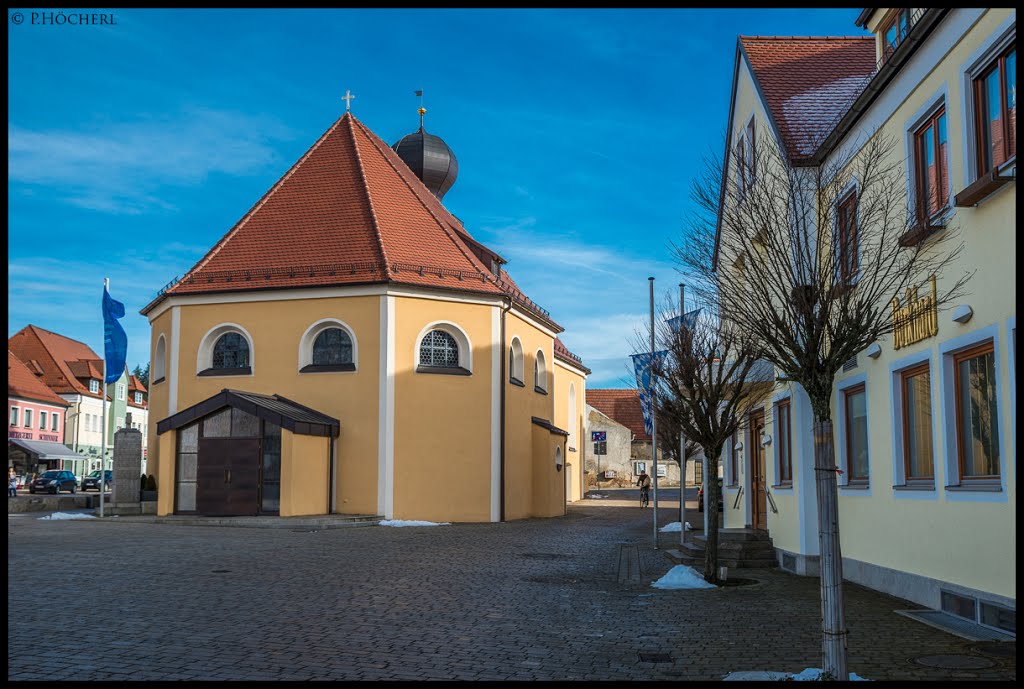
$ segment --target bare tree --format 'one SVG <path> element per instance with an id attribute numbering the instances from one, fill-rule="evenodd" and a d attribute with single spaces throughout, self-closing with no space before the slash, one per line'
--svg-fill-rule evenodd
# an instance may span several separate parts
<path id="1" fill-rule="evenodd" d="M 792 167 L 770 138 L 760 137 L 739 165 L 723 171 L 721 160 L 709 159 L 701 176 L 693 182 L 692 197 L 698 209 L 691 217 L 684 240 L 674 248 L 677 260 L 691 273 L 699 276 L 698 292 L 717 302 L 723 321 L 756 344 L 760 356 L 773 363 L 780 380 L 796 382 L 807 392 L 813 412 L 814 464 L 818 517 L 823 625 L 823 668 L 837 678 L 847 678 L 846 639 L 831 402 L 835 376 L 844 363 L 884 336 L 907 327 L 908 317 L 896 308 L 905 291 L 908 298 L 934 276 L 940 287 L 925 305 L 938 310 L 960 295 L 970 274 L 945 275 L 962 249 L 952 227 L 940 228 L 919 209 L 929 208 L 929 199 L 907 199 L 905 164 L 895 140 L 877 133 L 845 152 L 837 152 L 818 167 Z"/>
<path id="2" fill-rule="evenodd" d="M 757 376 L 765 367 L 758 362 L 755 350 L 743 331 L 722 326 L 712 308 L 704 307 L 691 323 L 674 325 L 670 321 L 662 324 L 657 338 L 667 353 L 656 368 L 659 398 L 672 412 L 670 418 L 687 439 L 702 448 L 708 461 L 707 476 L 717 477 L 723 447 L 732 437 L 745 417 L 771 388 L 771 379 Z M 705 509 L 708 515 L 704 570 L 705 581 L 718 584 L 719 505 L 721 497 L 717 481 L 712 480 L 713 487 L 705 496 Z"/>

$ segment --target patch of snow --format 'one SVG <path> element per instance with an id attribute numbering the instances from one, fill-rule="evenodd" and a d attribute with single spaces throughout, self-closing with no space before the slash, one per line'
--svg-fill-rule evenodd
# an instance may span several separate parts
<path id="1" fill-rule="evenodd" d="M 794 681 L 818 681 L 823 673 L 823 670 L 818 668 L 805 668 L 801 673 L 790 675 Z M 849 681 L 869 681 L 851 672 L 849 676 Z"/>
<path id="2" fill-rule="evenodd" d="M 822 673 L 822 669 L 814 668 L 808 668 L 797 674 L 775 671 L 743 671 L 730 673 L 724 677 L 722 681 L 780 681 L 817 681 Z M 849 679 L 853 681 L 870 681 L 851 672 Z"/>
<path id="3" fill-rule="evenodd" d="M 687 531 L 692 531 L 694 528 L 690 522 L 686 522 L 686 527 Z"/>
<path id="4" fill-rule="evenodd" d="M 450 525 L 449 522 L 438 523 L 434 522 L 417 520 L 383 520 L 378 524 L 381 526 L 403 527 L 414 526 L 431 526 Z"/>
<path id="5" fill-rule="evenodd" d="M 607 497 L 606 495 L 598 494 L 589 494 L 585 497 L 588 499 L 602 499 Z"/>
<path id="6" fill-rule="evenodd" d="M 659 529 L 660 532 L 681 532 L 680 522 L 672 522 Z"/>
<path id="7" fill-rule="evenodd" d="M 675 565 L 662 577 L 651 584 L 652 587 L 667 590 L 717 588 L 713 585 L 704 580 L 702 575 L 698 574 L 693 568 L 683 565 Z"/>
<path id="8" fill-rule="evenodd" d="M 64 520 L 87 519 L 92 519 L 97 518 L 93 515 L 81 513 L 64 513 L 58 512 L 47 516 L 39 517 L 38 520 Z"/>

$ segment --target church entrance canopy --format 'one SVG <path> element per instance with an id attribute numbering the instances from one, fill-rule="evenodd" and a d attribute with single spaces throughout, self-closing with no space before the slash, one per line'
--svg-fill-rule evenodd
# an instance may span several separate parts
<path id="1" fill-rule="evenodd" d="M 279 395 L 267 395 L 226 389 L 209 398 L 157 423 L 157 434 L 175 431 L 174 512 L 215 516 L 237 516 L 267 514 L 325 513 L 329 510 L 331 485 L 330 466 L 331 440 L 339 435 L 339 421 Z"/>

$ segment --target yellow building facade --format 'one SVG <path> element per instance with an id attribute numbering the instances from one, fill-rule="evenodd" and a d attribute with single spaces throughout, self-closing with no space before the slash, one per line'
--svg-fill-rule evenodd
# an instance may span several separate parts
<path id="1" fill-rule="evenodd" d="M 566 502 L 581 498 L 582 467 L 567 439 L 583 437 L 582 395 L 588 369 L 556 339 L 562 328 L 510 280 L 501 257 L 477 242 L 439 201 L 454 177 L 438 183 L 420 169 L 410 147 L 439 145 L 421 128 L 418 139 L 403 138 L 392 150 L 349 113 L 339 119 L 195 267 L 143 309 L 152 327 L 151 420 L 149 461 L 159 480 L 158 514 L 362 514 L 434 521 L 479 522 L 563 515 Z"/>
<path id="2" fill-rule="evenodd" d="M 904 171 L 908 211 L 927 216 L 927 232 L 958 231 L 964 249 L 938 281 L 939 292 L 965 273 L 974 273 L 961 299 L 938 313 L 929 307 L 930 284 L 882 306 L 910 316 L 905 327 L 856 355 L 837 376 L 832 405 L 836 457 L 840 468 L 839 515 L 844 578 L 1015 635 L 1015 469 L 1016 198 L 1015 193 L 1015 10 L 1012 9 L 867 9 L 857 19 L 865 38 L 835 39 L 739 38 L 730 115 L 729 151 L 740 149 L 753 130 L 778 147 L 794 165 L 827 165 L 879 135 L 900 142 L 887 161 Z M 767 528 L 783 569 L 801 574 L 817 575 L 818 539 L 813 463 L 812 412 L 808 397 L 797 384 L 779 382 L 757 416 L 748 419 L 725 458 L 725 526 Z M 793 79 L 829 71 L 835 55 L 848 50 L 866 67 L 859 76 L 852 67 L 812 93 L 781 92 L 764 75 L 794 68 Z M 835 97 L 838 107 L 814 141 L 826 140 L 830 148 L 799 150 L 799 121 L 793 107 L 811 96 L 821 102 Z M 789 482 L 780 475 L 780 423 L 788 423 L 793 474 Z M 756 481 L 764 473 L 765 507 L 758 509 Z M 838 208 L 819 209 L 819 217 L 837 218 Z M 924 176 L 934 186 L 930 196 L 921 194 Z M 928 240 L 924 235 L 905 238 L 909 244 Z M 718 270 L 738 269 L 726 260 Z"/>

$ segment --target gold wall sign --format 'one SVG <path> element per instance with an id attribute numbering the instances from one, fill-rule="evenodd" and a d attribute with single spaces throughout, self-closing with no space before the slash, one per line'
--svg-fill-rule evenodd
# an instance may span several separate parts
<path id="1" fill-rule="evenodd" d="M 906 305 L 901 308 L 899 299 L 894 297 L 891 303 L 894 326 L 894 349 L 898 349 L 936 335 L 938 331 L 936 279 L 933 274 L 929 279 L 931 293 L 919 298 L 917 287 L 907 289 L 905 299 Z"/>

